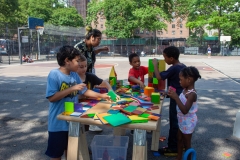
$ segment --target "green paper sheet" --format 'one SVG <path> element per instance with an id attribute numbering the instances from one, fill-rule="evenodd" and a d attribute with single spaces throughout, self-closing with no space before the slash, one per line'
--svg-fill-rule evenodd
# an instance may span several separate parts
<path id="1" fill-rule="evenodd" d="M 121 113 L 117 113 L 119 114 L 114 114 L 107 116 L 102 117 L 110 124 L 115 127 L 118 126 L 128 123 L 132 122 L 131 121 L 127 116 Z"/>
<path id="2" fill-rule="evenodd" d="M 132 106 L 130 105 L 125 108 L 123 109 L 128 112 L 132 112 L 137 109 L 137 106 Z"/>

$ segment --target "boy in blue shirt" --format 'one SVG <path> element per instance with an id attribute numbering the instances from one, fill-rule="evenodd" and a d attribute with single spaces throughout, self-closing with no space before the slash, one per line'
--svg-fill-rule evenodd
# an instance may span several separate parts
<path id="1" fill-rule="evenodd" d="M 68 131 L 69 127 L 67 121 L 58 120 L 56 116 L 64 111 L 64 102 L 78 102 L 78 94 L 83 94 L 86 96 L 90 96 L 94 98 L 102 98 L 107 100 L 111 99 L 105 94 L 100 94 L 87 89 L 85 84 L 82 83 L 77 73 L 75 72 L 79 69 L 79 64 L 80 52 L 72 46 L 63 46 L 57 54 L 57 61 L 60 67 L 56 69 L 51 70 L 48 76 L 47 81 L 46 97 L 50 102 L 49 106 L 48 129 L 48 135 L 49 133 L 47 151 L 44 153 L 47 155 L 53 160 L 60 160 L 62 155 L 67 153 L 68 135 Z"/>
<path id="2" fill-rule="evenodd" d="M 175 46 L 171 46 L 166 48 L 163 50 L 163 55 L 165 62 L 169 65 L 173 65 L 170 67 L 165 71 L 159 73 L 158 67 L 158 63 L 157 59 L 153 59 L 154 71 L 155 75 L 158 80 L 163 80 L 167 79 L 167 87 L 171 86 L 175 88 L 178 95 L 180 95 L 183 89 L 180 85 L 179 74 L 181 70 L 182 69 L 186 67 L 183 63 L 180 63 L 179 58 L 180 53 L 178 49 L 179 48 L 173 47 Z M 170 126 L 168 140 L 168 146 L 160 149 L 159 150 L 160 153 L 165 155 L 166 156 L 177 156 L 177 139 L 178 127 L 179 129 L 178 123 L 176 105 L 177 105 L 175 100 L 171 98 L 170 99 L 169 114 Z"/>

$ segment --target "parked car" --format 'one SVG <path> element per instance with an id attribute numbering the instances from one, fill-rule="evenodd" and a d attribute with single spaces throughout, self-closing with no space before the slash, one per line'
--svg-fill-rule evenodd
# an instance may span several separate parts
<path id="1" fill-rule="evenodd" d="M 58 46 L 56 47 L 51 49 L 49 53 L 49 54 L 54 55 L 56 55 L 59 50 L 62 46 Z"/>
<path id="2" fill-rule="evenodd" d="M 18 54 L 18 49 L 19 51 L 18 46 L 18 42 L 13 40 L 5 39 L 0 39 L 0 54 L 9 54 L 11 55 Z"/>
<path id="3" fill-rule="evenodd" d="M 3 39 L 0 39 L 0 54 L 7 54 L 7 40 Z"/>

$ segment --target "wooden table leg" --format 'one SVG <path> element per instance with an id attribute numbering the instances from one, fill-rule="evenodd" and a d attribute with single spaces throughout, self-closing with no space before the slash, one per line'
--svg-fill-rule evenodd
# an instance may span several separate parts
<path id="1" fill-rule="evenodd" d="M 146 130 L 135 129 L 134 131 L 133 148 L 132 160 L 147 160 L 147 147 L 146 134 Z"/>
<path id="2" fill-rule="evenodd" d="M 70 160 L 90 160 L 88 149 L 87 141 L 86 140 L 86 136 L 85 132 L 84 125 L 82 125 L 78 122 L 69 122 L 69 133 L 68 142 L 67 159 Z"/>
<path id="3" fill-rule="evenodd" d="M 159 147 L 159 140 L 161 132 L 161 118 L 160 118 L 157 123 L 157 129 L 156 130 L 152 132 L 152 137 L 151 150 L 154 151 L 158 151 Z M 162 108 L 161 106 L 160 113 L 161 115 L 162 112 Z"/>
<path id="4" fill-rule="evenodd" d="M 152 133 L 152 137 L 151 150 L 154 151 L 158 151 L 159 147 L 159 143 L 160 133 L 160 127 L 161 129 L 160 124 L 161 126 L 160 119 L 157 123 L 157 127 L 156 131 L 153 131 Z"/>

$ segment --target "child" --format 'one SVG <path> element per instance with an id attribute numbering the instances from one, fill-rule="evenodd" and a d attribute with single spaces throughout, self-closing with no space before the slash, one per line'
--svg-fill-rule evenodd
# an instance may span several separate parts
<path id="1" fill-rule="evenodd" d="M 22 58 L 22 62 L 28 62 L 28 59 L 25 53 Z"/>
<path id="2" fill-rule="evenodd" d="M 187 151 L 187 149 L 191 148 L 191 137 L 197 122 L 197 117 L 196 113 L 198 109 L 197 102 L 197 94 L 195 88 L 195 82 L 201 77 L 198 70 L 194 67 L 186 67 L 181 70 L 179 76 L 180 80 L 180 84 L 184 89 L 178 98 L 178 94 L 171 89 L 168 90 L 168 95 L 176 101 L 177 105 L 177 113 L 179 129 L 178 132 L 178 151 L 177 160 L 182 160 L 182 157 L 183 147 L 185 147 Z"/>
<path id="3" fill-rule="evenodd" d="M 112 90 L 112 88 L 108 82 L 103 80 L 99 78 L 94 74 L 89 72 L 85 72 L 87 71 L 87 60 L 85 56 L 81 55 L 80 54 L 79 65 L 80 66 L 77 72 L 83 82 L 84 83 L 86 84 L 88 89 L 92 89 L 96 86 L 100 87 L 104 87 L 108 89 L 108 90 Z M 102 131 L 102 129 L 97 126 L 91 125 L 90 124 L 89 130 L 92 131 Z M 119 96 L 116 97 L 119 99 Z"/>
<path id="4" fill-rule="evenodd" d="M 207 50 L 208 54 L 208 58 L 211 58 L 211 48 L 209 44 Z"/>
<path id="5" fill-rule="evenodd" d="M 163 54 L 165 62 L 169 65 L 172 65 L 165 71 L 159 73 L 157 59 L 153 59 L 154 71 L 155 75 L 158 80 L 162 79 L 163 80 L 167 79 L 167 82 L 168 86 L 171 86 L 175 88 L 178 95 L 182 92 L 183 88 L 180 86 L 179 79 L 179 74 L 181 70 L 182 69 L 186 67 L 184 64 L 180 63 L 179 58 L 180 53 L 178 49 L 179 48 L 173 47 L 175 46 L 172 46 L 168 47 L 163 50 Z M 170 97 L 169 116 L 170 126 L 168 140 L 168 146 L 160 149 L 159 150 L 160 153 L 166 156 L 176 156 L 177 154 L 177 140 L 178 124 L 176 106 L 176 101 Z"/>
<path id="6" fill-rule="evenodd" d="M 135 85 L 139 84 L 142 89 L 145 87 L 144 82 L 144 75 L 148 74 L 148 67 L 141 66 L 140 58 L 138 54 L 134 53 L 133 53 L 129 55 L 129 60 L 130 64 L 132 67 L 129 71 L 128 80 L 130 83 L 130 85 Z"/>
<path id="7" fill-rule="evenodd" d="M 28 56 L 28 63 L 30 63 L 34 62 L 30 56 Z"/>
<path id="8" fill-rule="evenodd" d="M 97 98 L 101 98 L 109 100 L 111 99 L 105 94 L 100 94 L 87 89 L 85 84 L 82 83 L 76 71 L 78 70 L 79 66 L 79 60 L 80 52 L 72 46 L 63 46 L 57 54 L 57 61 L 60 67 L 56 69 L 51 70 L 48 76 L 47 82 L 46 97 L 49 101 L 49 106 L 48 129 L 48 144 L 47 151 L 44 153 L 49 156 L 51 159 L 60 160 L 64 152 L 67 153 L 66 151 L 68 142 L 68 121 L 57 120 L 56 116 L 65 111 L 64 110 L 64 102 L 78 102 L 78 93 Z"/>

